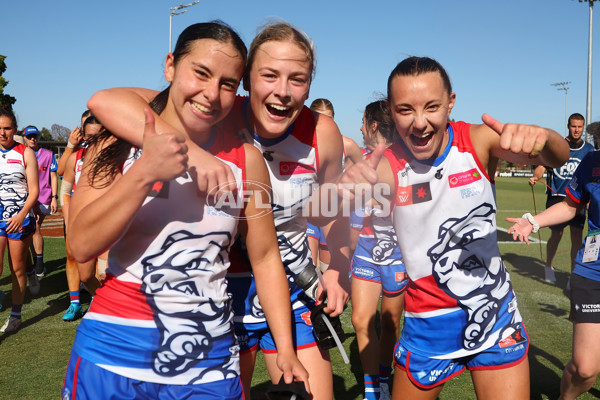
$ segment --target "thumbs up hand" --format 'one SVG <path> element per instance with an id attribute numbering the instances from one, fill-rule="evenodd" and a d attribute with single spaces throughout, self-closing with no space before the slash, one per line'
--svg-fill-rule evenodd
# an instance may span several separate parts
<path id="1" fill-rule="evenodd" d="M 183 135 L 176 133 L 164 133 L 160 135 L 156 133 L 154 116 L 150 110 L 146 108 L 144 111 L 145 117 L 145 123 L 143 136 L 142 153 L 140 161 L 144 162 L 146 173 L 156 181 L 169 181 L 182 175 L 188 168 L 188 157 L 187 153 L 188 149 Z"/>
<path id="2" fill-rule="evenodd" d="M 549 130 L 535 125 L 513 124 L 503 124 L 487 114 L 483 114 L 482 121 L 500 136 L 500 145 L 502 149 L 510 151 L 517 154 L 522 153 L 528 154 L 530 158 L 535 158 L 542 152 L 548 140 Z"/>

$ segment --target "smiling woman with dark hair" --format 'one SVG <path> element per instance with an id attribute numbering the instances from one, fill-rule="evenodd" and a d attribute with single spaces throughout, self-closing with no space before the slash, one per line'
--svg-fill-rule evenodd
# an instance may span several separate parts
<path id="1" fill-rule="evenodd" d="M 81 323 L 74 342 L 62 395 L 80 398 L 165 398 L 240 399 L 243 395 L 239 363 L 239 349 L 233 331 L 233 315 L 225 275 L 229 265 L 229 250 L 238 231 L 246 240 L 267 317 L 280 353 L 277 365 L 288 384 L 295 378 L 304 382 L 309 377 L 293 352 L 288 285 L 279 256 L 272 215 L 257 204 L 270 204 L 267 200 L 269 183 L 268 174 L 261 155 L 251 146 L 243 144 L 230 133 L 216 125 L 225 119 L 233 106 L 246 59 L 245 47 L 237 34 L 221 22 L 193 24 L 180 35 L 174 52 L 166 56 L 164 77 L 170 84 L 152 105 L 152 109 L 178 132 L 157 134 L 154 114 L 146 107 L 142 146 L 136 147 L 107 133 L 100 136 L 90 148 L 70 207 L 69 230 L 71 251 L 77 260 L 84 262 L 109 249 L 107 276 Z M 196 178 L 201 171 L 187 165 L 197 165 L 196 153 L 188 152 L 187 142 L 199 146 L 230 167 L 235 177 L 235 185 L 246 201 L 242 207 L 212 205 L 204 194 L 199 194 Z M 79 271 L 83 276 L 94 273 L 91 266 Z M 97 169 L 96 165 L 109 163 L 111 167 Z"/>
<path id="2" fill-rule="evenodd" d="M 559 133 L 534 125 L 504 124 L 484 113 L 482 125 L 448 121 L 456 100 L 447 72 L 437 61 L 426 57 L 409 57 L 398 64 L 388 78 L 388 105 L 400 140 L 388 148 L 378 163 L 372 158 L 355 166 L 354 177 L 369 176 L 376 171 L 379 183 L 392 189 L 388 199 L 392 205 L 394 227 L 410 281 L 405 294 L 405 317 L 400 340 L 396 346 L 392 399 L 436 399 L 446 382 L 468 368 L 478 398 L 529 399 L 529 366 L 527 355 L 529 342 L 506 267 L 502 261 L 497 242 L 495 189 L 493 179 L 498 158 L 517 163 L 531 163 L 558 166 L 568 160 L 568 147 Z"/>

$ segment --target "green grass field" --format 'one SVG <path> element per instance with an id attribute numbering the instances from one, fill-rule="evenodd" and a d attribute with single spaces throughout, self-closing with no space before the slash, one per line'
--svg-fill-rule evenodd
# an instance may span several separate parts
<path id="1" fill-rule="evenodd" d="M 69 303 L 64 268 L 64 242 L 60 239 L 46 239 L 45 259 L 51 273 L 42 279 L 42 290 L 38 297 L 32 298 L 27 294 L 23 311 L 23 326 L 16 334 L 0 335 L 0 399 L 53 399 L 59 397 L 71 346 L 78 323 L 65 323 L 61 318 Z M 510 240 L 505 233 L 499 232 L 500 249 L 511 274 L 511 278 L 519 301 L 519 308 L 524 318 L 531 342 L 529 356 L 531 371 L 531 399 L 558 399 L 561 371 L 570 358 L 571 350 L 572 324 L 567 320 L 569 301 L 564 289 L 570 270 L 568 233 L 559 248 L 555 263 L 557 283 L 545 283 L 539 244 L 504 243 Z M 337 350 L 332 351 L 335 399 L 362 399 L 362 377 L 356 341 L 350 321 L 351 304 L 341 318 L 348 337 L 344 344 L 351 361 L 350 365 L 344 364 Z M 498 222 L 499 229 L 506 229 L 510 226 L 503 218 L 521 216 L 524 212 L 533 211 L 532 191 L 524 178 L 501 178 L 497 180 Z M 446 384 L 439 399 L 475 399 L 469 373 L 464 373 Z M 7 293 L 0 316 L 0 324 L 8 317 L 10 304 L 10 278 L 7 263 L 0 278 L 0 288 Z M 266 372 L 259 359 L 253 385 L 253 395 L 264 392 L 268 385 Z M 537 185 L 535 192 L 538 212 L 544 209 L 545 198 L 542 185 Z M 600 381 L 580 399 L 600 399 Z M 541 236 L 544 241 L 549 237 L 549 229 L 541 229 Z M 86 309 L 90 297 L 83 293 L 82 302 Z M 545 244 L 542 253 L 545 259 Z"/>

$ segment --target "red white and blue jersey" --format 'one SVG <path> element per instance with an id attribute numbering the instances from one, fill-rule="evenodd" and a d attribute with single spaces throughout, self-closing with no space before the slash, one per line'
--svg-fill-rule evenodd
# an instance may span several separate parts
<path id="1" fill-rule="evenodd" d="M 398 246 L 391 215 L 381 215 L 382 209 L 378 208 L 369 210 L 360 210 L 361 213 L 365 213 L 353 257 L 353 259 L 360 259 L 361 261 L 376 265 L 384 266 L 397 265 L 403 264 L 402 255 Z M 355 221 L 353 227 L 358 225 Z"/>
<path id="2" fill-rule="evenodd" d="M 74 191 L 79 180 L 83 169 L 84 163 L 84 157 L 87 151 L 87 145 L 84 143 L 77 151 L 76 153 L 75 166 L 74 165 L 75 171 L 74 180 L 73 185 L 72 192 Z"/>
<path id="3" fill-rule="evenodd" d="M 416 161 L 400 141 L 385 152 L 394 173 L 396 184 L 393 212 L 394 225 L 408 275 L 411 281 L 405 295 L 405 319 L 401 340 L 402 345 L 409 350 L 433 358 L 445 359 L 462 357 L 477 353 L 494 345 L 514 332 L 521 318 L 507 270 L 501 258 L 497 243 L 495 188 L 477 157 L 470 138 L 470 124 L 450 122 L 448 128 L 449 142 L 442 155 L 432 161 Z"/>
<path id="4" fill-rule="evenodd" d="M 28 186 L 26 176 L 26 164 L 24 155 L 27 148 L 24 144 L 15 143 L 13 147 L 7 150 L 0 150 L 0 203 L 2 214 L 1 221 L 5 222 L 17 214 L 24 206 L 28 196 Z"/>
<path id="5" fill-rule="evenodd" d="M 82 358 L 119 375 L 143 381 L 176 385 L 206 383 L 239 376 L 239 349 L 234 338 L 231 305 L 231 297 L 228 293 L 225 276 L 229 263 L 228 252 L 236 232 L 241 207 L 231 204 L 223 204 L 217 208 L 207 203 L 205 195 L 198 192 L 196 181 L 187 173 L 169 182 L 156 182 L 121 238 L 110 250 L 108 258 L 107 280 L 97 291 L 90 308 L 80 324 L 73 348 Z M 233 137 L 214 132 L 211 141 L 204 146 L 209 151 L 232 168 L 240 194 L 244 189 L 245 156 L 242 144 Z M 141 154 L 141 151 L 134 149 L 123 167 L 124 175 Z"/>
<path id="6" fill-rule="evenodd" d="M 52 151 L 40 147 L 35 153 L 38 165 L 39 189 L 38 203 L 48 205 L 51 203 L 52 190 L 51 188 L 50 173 L 52 172 L 56 172 L 58 167 L 56 160 Z"/>
<path id="7" fill-rule="evenodd" d="M 585 156 L 575 172 L 571 181 L 566 190 L 566 194 L 574 201 L 579 204 L 584 204 L 589 203 L 588 208 L 588 232 L 595 232 L 600 230 L 600 152 L 594 151 Z M 575 257 L 575 265 L 572 273 L 600 282 L 600 260 L 583 263 L 583 258 L 585 245 L 585 241 Z"/>
<path id="8" fill-rule="evenodd" d="M 313 112 L 305 106 L 286 133 L 276 139 L 265 139 L 252 132 L 247 117 L 250 98 L 238 96 L 234 108 L 226 122 L 234 124 L 226 130 L 236 132 L 241 140 L 252 144 L 261 151 L 268 167 L 272 189 L 272 202 L 273 214 L 281 258 L 287 273 L 292 293 L 290 301 L 294 302 L 302 292 L 293 284 L 294 276 L 311 263 L 311 258 L 306 234 L 307 226 L 307 218 L 302 214 L 302 209 L 318 183 L 318 173 L 319 169 L 315 118 Z M 232 267 L 228 276 L 230 287 L 234 294 L 234 308 L 236 315 L 236 321 L 253 323 L 265 321 L 255 290 L 254 283 L 235 282 L 236 279 L 248 279 L 252 277 L 248 263 L 236 263 L 232 261 Z M 244 305 L 238 302 L 241 296 L 245 297 Z M 301 304 L 293 304 L 295 308 Z"/>

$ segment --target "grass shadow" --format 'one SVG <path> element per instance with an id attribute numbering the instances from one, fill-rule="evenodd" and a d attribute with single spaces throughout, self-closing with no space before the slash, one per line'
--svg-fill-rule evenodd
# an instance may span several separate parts
<path id="1" fill-rule="evenodd" d="M 567 317 L 569 313 L 567 310 L 560 308 L 555 305 L 546 303 L 539 303 L 540 309 L 540 311 L 551 314 L 557 317 Z"/>
<path id="2" fill-rule="evenodd" d="M 346 379 L 345 384 L 342 378 L 334 374 L 334 398 L 338 399 L 349 398 L 347 399 L 357 398 L 361 398 L 363 390 L 362 385 L 363 379 L 363 375 L 357 341 L 355 332 L 346 329 L 346 338 L 348 354 L 347 354 L 351 364 L 341 364 L 350 369 L 350 373 L 354 376 L 356 383 L 348 388 L 344 385 L 349 383 Z"/>
<path id="3" fill-rule="evenodd" d="M 513 253 L 503 253 L 502 257 L 504 261 L 510 263 L 514 269 L 511 274 L 516 273 L 524 277 L 526 277 L 551 286 L 565 287 L 570 276 L 570 273 L 555 269 L 556 282 L 551 282 L 545 281 L 545 265 L 539 258 Z"/>
<path id="4" fill-rule="evenodd" d="M 559 359 L 540 348 L 530 344 L 529 351 L 530 375 L 531 380 L 530 385 L 531 389 L 530 394 L 530 399 L 541 399 L 545 398 L 552 399 L 559 398 L 561 374 L 546 366 L 547 363 L 543 363 L 542 360 L 549 362 L 553 365 L 560 371 L 564 370 L 564 365 Z"/>
<path id="5" fill-rule="evenodd" d="M 18 333 L 23 329 L 40 321 L 46 318 L 53 317 L 62 312 L 66 309 L 65 304 L 68 305 L 70 301 L 68 292 L 67 293 L 59 297 L 51 300 L 47 302 L 47 307 L 40 313 L 23 321 L 19 330 L 14 332 L 6 333 L 0 336 L 0 346 L 2 342 L 12 335 Z"/>

